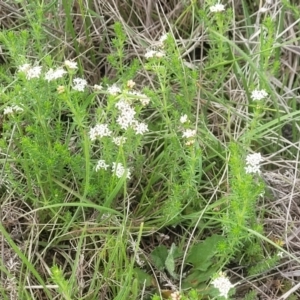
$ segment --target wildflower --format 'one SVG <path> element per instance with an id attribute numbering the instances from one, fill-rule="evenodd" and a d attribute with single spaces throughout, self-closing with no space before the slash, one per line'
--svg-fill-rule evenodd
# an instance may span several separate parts
<path id="1" fill-rule="evenodd" d="M 122 145 L 126 142 L 127 138 L 125 137 L 119 136 L 121 137 L 113 137 L 113 143 L 117 145 L 117 146 L 121 146 Z"/>
<path id="2" fill-rule="evenodd" d="M 121 99 L 116 105 L 116 107 L 120 110 L 120 114 L 117 119 L 117 123 L 121 126 L 122 129 L 126 129 L 130 126 L 132 125 L 135 120 L 134 117 L 136 113 L 134 109 L 130 106 L 128 102 L 127 102 L 123 99 Z"/>
<path id="3" fill-rule="evenodd" d="M 121 89 L 117 86 L 114 84 L 113 85 L 107 88 L 107 92 L 112 95 L 116 95 L 120 93 L 121 93 Z"/>
<path id="4" fill-rule="evenodd" d="M 18 71 L 21 72 L 27 73 L 27 72 L 31 67 L 31 65 L 27 63 L 25 64 L 24 64 L 18 68 Z"/>
<path id="5" fill-rule="evenodd" d="M 232 285 L 228 278 L 227 278 L 223 272 L 220 272 L 218 277 L 214 279 L 211 283 L 215 288 L 219 290 L 220 296 L 224 296 L 226 298 L 228 297 L 228 293 L 232 287 L 236 286 L 234 285 Z"/>
<path id="6" fill-rule="evenodd" d="M 262 158 L 260 153 L 256 153 L 252 154 L 248 154 L 246 158 L 246 162 L 247 166 L 245 168 L 246 173 L 260 173 L 260 164 L 263 159 Z"/>
<path id="7" fill-rule="evenodd" d="M 140 134 L 143 135 L 144 133 L 149 131 L 148 128 L 147 124 L 146 124 L 142 122 L 135 122 L 134 127 L 134 131 L 135 129 L 136 134 Z"/>
<path id="8" fill-rule="evenodd" d="M 145 53 L 145 57 L 146 59 L 153 58 L 155 56 L 156 52 L 155 50 L 150 50 Z"/>
<path id="9" fill-rule="evenodd" d="M 251 97 L 253 101 L 259 101 L 267 97 L 268 95 L 266 91 L 264 90 L 254 90 L 253 92 L 252 90 Z"/>
<path id="10" fill-rule="evenodd" d="M 15 112 L 23 112 L 23 108 L 21 108 L 21 107 L 17 105 L 12 105 L 14 106 L 9 106 L 5 108 L 3 114 L 5 115 L 9 114 L 13 114 Z"/>
<path id="11" fill-rule="evenodd" d="M 140 92 L 136 91 L 128 91 L 128 94 L 133 96 L 134 97 L 138 98 L 143 106 L 145 106 L 149 104 L 150 102 L 150 98 L 148 97 L 144 94 Z"/>
<path id="12" fill-rule="evenodd" d="M 63 77 L 63 75 L 67 73 L 64 69 L 60 68 L 59 68 L 55 70 L 54 70 L 51 68 L 45 75 L 45 79 L 49 82 L 56 79 Z"/>
<path id="13" fill-rule="evenodd" d="M 99 91 L 103 89 L 102 85 L 97 85 L 96 83 L 93 87 L 93 88 L 95 91 Z"/>
<path id="14" fill-rule="evenodd" d="M 39 78 L 39 77 L 41 73 L 42 68 L 41 66 L 37 66 L 33 67 L 29 64 L 25 64 L 19 67 L 19 72 L 21 72 L 25 73 L 27 81 L 33 78 Z"/>
<path id="15" fill-rule="evenodd" d="M 176 292 L 172 292 L 170 296 L 171 298 L 171 300 L 180 300 L 181 299 L 181 295 L 180 295 L 179 291 L 174 291 Z"/>
<path id="16" fill-rule="evenodd" d="M 147 96 L 139 98 L 140 101 L 143 106 L 147 106 L 150 102 L 150 98 L 149 98 Z"/>
<path id="17" fill-rule="evenodd" d="M 221 12 L 225 10 L 225 6 L 222 4 L 218 3 L 215 5 L 210 7 L 210 11 L 214 13 L 219 12 Z"/>
<path id="18" fill-rule="evenodd" d="M 165 56 L 165 52 L 164 51 L 148 50 L 145 54 L 145 58 L 147 59 L 155 57 L 159 58 L 163 58 L 161 57 Z"/>
<path id="19" fill-rule="evenodd" d="M 78 78 L 74 78 L 76 79 L 73 79 L 73 83 L 74 83 L 73 89 L 77 91 L 84 91 L 85 86 L 86 88 L 87 82 L 85 79 Z"/>
<path id="20" fill-rule="evenodd" d="M 111 136 L 112 132 L 108 127 L 108 124 L 97 124 L 96 126 L 90 129 L 89 135 L 91 140 L 94 141 L 98 137 L 103 138 L 101 137 Z"/>
<path id="21" fill-rule="evenodd" d="M 166 33 L 162 35 L 159 40 L 160 44 L 162 44 L 167 40 L 168 36 L 168 34 Z"/>
<path id="22" fill-rule="evenodd" d="M 248 154 L 246 158 L 246 162 L 247 164 L 252 166 L 259 165 L 262 160 L 262 157 L 260 153 L 256 153 L 252 154 Z"/>
<path id="23" fill-rule="evenodd" d="M 280 258 L 282 258 L 284 254 L 284 253 L 280 251 L 280 252 L 277 253 L 277 256 Z"/>
<path id="24" fill-rule="evenodd" d="M 188 116 L 185 114 L 181 116 L 180 119 L 180 123 L 184 124 L 185 123 L 188 121 Z"/>
<path id="25" fill-rule="evenodd" d="M 124 166 L 120 163 L 115 163 L 114 161 L 112 168 L 112 172 L 119 178 L 121 178 L 126 172 L 126 178 L 130 179 L 131 175 L 131 173 L 129 169 L 125 169 Z"/>
<path id="26" fill-rule="evenodd" d="M 128 88 L 132 89 L 135 85 L 136 83 L 132 80 L 127 81 L 127 84 L 126 84 Z"/>
<path id="27" fill-rule="evenodd" d="M 183 138 L 192 138 L 196 136 L 196 130 L 194 129 L 186 129 L 183 133 Z"/>
<path id="28" fill-rule="evenodd" d="M 61 94 L 65 92 L 65 87 L 61 85 L 57 87 L 57 90 L 58 94 Z"/>
<path id="29" fill-rule="evenodd" d="M 110 166 L 107 164 L 106 164 L 105 160 L 99 160 L 97 163 L 96 167 L 95 168 L 96 172 L 100 170 L 101 169 L 103 169 L 108 170 L 106 169 Z"/>
<path id="30" fill-rule="evenodd" d="M 65 60 L 65 63 L 64 61 L 65 66 L 69 69 L 74 70 L 78 69 L 77 64 L 77 62 L 74 62 L 69 60 Z"/>
<path id="31" fill-rule="evenodd" d="M 157 58 L 161 58 L 165 56 L 165 52 L 161 51 L 156 51 L 155 55 Z"/>
<path id="32" fill-rule="evenodd" d="M 126 99 L 122 98 L 115 104 L 115 106 L 118 110 L 123 111 L 131 108 L 130 104 L 129 103 Z"/>
<path id="33" fill-rule="evenodd" d="M 119 115 L 116 121 L 122 129 L 126 130 L 127 129 L 131 126 L 134 120 L 134 118 L 132 118 L 124 114 Z"/>
<path id="34" fill-rule="evenodd" d="M 193 138 L 192 140 L 188 140 L 185 144 L 186 146 L 190 146 L 194 144 L 195 142 L 195 141 Z"/>

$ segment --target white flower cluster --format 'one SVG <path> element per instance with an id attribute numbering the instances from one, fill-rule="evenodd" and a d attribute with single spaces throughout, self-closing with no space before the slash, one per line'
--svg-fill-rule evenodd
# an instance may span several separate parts
<path id="1" fill-rule="evenodd" d="M 40 77 L 42 72 L 42 67 L 40 66 L 31 66 L 30 64 L 26 63 L 18 67 L 18 71 L 23 73 L 26 75 L 26 79 L 29 80 Z M 50 68 L 50 69 L 45 75 L 45 79 L 49 82 L 63 77 L 67 72 L 62 68 L 58 68 L 54 70 L 54 69 Z M 64 63 L 67 68 L 71 70 L 73 70 L 77 69 L 77 62 L 74 62 L 67 60 Z"/>
<path id="2" fill-rule="evenodd" d="M 97 163 L 96 167 L 95 168 L 96 172 L 100 170 L 101 169 L 103 169 L 108 170 L 106 169 L 110 166 L 107 164 L 106 164 L 105 160 L 99 160 Z"/>
<path id="3" fill-rule="evenodd" d="M 160 50 L 147 50 L 147 52 L 145 54 L 145 58 L 148 59 L 156 57 L 157 58 L 161 58 L 165 56 L 165 52 Z"/>
<path id="4" fill-rule="evenodd" d="M 73 89 L 77 91 L 82 91 L 80 92 L 84 91 L 84 90 L 87 85 L 87 81 L 85 79 L 79 78 L 74 78 L 73 81 L 74 84 Z"/>
<path id="5" fill-rule="evenodd" d="M 91 128 L 89 134 L 91 140 L 94 141 L 95 141 L 97 137 L 101 138 L 111 136 L 112 132 L 108 127 L 108 124 L 97 124 L 97 125 Z"/>
<path id="6" fill-rule="evenodd" d="M 193 144 L 194 144 L 196 135 L 197 133 L 196 129 L 194 129 L 186 128 L 183 132 L 182 137 L 187 139 L 185 145 L 189 146 Z M 187 115 L 185 114 L 180 117 L 180 122 L 181 124 L 185 124 L 189 123 L 189 120 Z"/>
<path id="7" fill-rule="evenodd" d="M 135 118 L 136 113 L 133 107 L 132 108 L 128 101 L 122 98 L 117 102 L 115 106 L 119 110 L 120 114 L 117 119 L 116 121 L 122 129 L 126 130 L 131 127 L 132 128 L 133 128 L 136 134 L 140 134 L 142 135 L 147 132 L 148 132 L 148 125 L 142 122 L 138 122 Z"/>
<path id="8" fill-rule="evenodd" d="M 188 116 L 185 114 L 181 116 L 180 119 L 180 123 L 182 123 L 183 124 L 188 122 Z"/>
<path id="9" fill-rule="evenodd" d="M 23 108 L 19 107 L 21 106 L 15 105 L 11 105 L 13 106 L 9 106 L 5 108 L 3 113 L 4 115 L 13 114 L 15 112 L 23 112 Z"/>
<path id="10" fill-rule="evenodd" d="M 121 146 L 122 145 L 126 142 L 127 138 L 125 137 L 119 136 L 121 137 L 113 137 L 113 143 L 117 145 L 117 146 Z"/>
<path id="11" fill-rule="evenodd" d="M 186 129 L 183 133 L 183 138 L 185 138 L 189 139 L 190 138 L 194 138 L 196 135 L 196 130 L 194 129 Z"/>
<path id="12" fill-rule="evenodd" d="M 210 7 L 210 11 L 214 13 L 221 12 L 225 10 L 225 6 L 222 4 L 219 3 L 215 4 L 216 5 Z"/>
<path id="13" fill-rule="evenodd" d="M 228 297 L 228 294 L 231 288 L 232 288 L 236 285 L 231 284 L 231 283 L 224 273 L 222 272 L 220 272 L 218 277 L 214 279 L 211 283 L 215 288 L 219 290 L 220 296 L 222 296 L 226 298 Z"/>
<path id="14" fill-rule="evenodd" d="M 125 176 L 126 174 L 126 178 L 130 179 L 131 178 L 131 174 L 130 170 L 124 167 L 122 163 L 119 163 L 113 162 L 112 167 L 112 173 L 119 178 L 122 178 L 124 174 Z M 100 169 L 104 169 L 107 170 L 109 166 L 110 165 L 106 164 L 105 160 L 99 160 L 95 168 L 95 169 L 97 173 Z"/>
<path id="15" fill-rule="evenodd" d="M 259 101 L 267 97 L 268 95 L 268 93 L 264 90 L 253 90 L 251 94 L 251 97 L 253 101 Z"/>
<path id="16" fill-rule="evenodd" d="M 144 94 L 138 91 L 129 91 L 126 93 L 130 96 L 132 96 L 132 98 L 136 98 L 140 101 L 143 106 L 147 106 L 150 102 L 150 98 L 148 97 Z"/>
<path id="17" fill-rule="evenodd" d="M 113 85 L 107 88 L 107 92 L 111 95 L 117 96 L 116 95 L 121 93 L 121 91 L 120 87 L 119 87 L 115 84 L 113 84 Z"/>
<path id="18" fill-rule="evenodd" d="M 260 153 L 256 153 L 252 154 L 248 154 L 246 158 L 246 162 L 247 166 L 245 168 L 247 174 L 250 173 L 260 173 L 260 164 L 263 159 Z"/>
<path id="19" fill-rule="evenodd" d="M 49 82 L 53 80 L 55 80 L 59 78 L 62 78 L 64 74 L 65 74 L 68 72 L 61 68 L 59 68 L 55 70 L 54 70 L 51 68 L 45 75 L 45 79 Z"/>
<path id="20" fill-rule="evenodd" d="M 66 61 L 64 63 L 67 68 L 71 70 L 75 70 L 78 69 L 77 62 L 72 61 L 68 60 L 64 60 Z"/>
<path id="21" fill-rule="evenodd" d="M 165 56 L 165 52 L 162 50 L 158 48 L 164 48 L 164 43 L 168 36 L 167 34 L 163 34 L 160 38 L 158 42 L 157 41 L 155 47 L 159 49 L 148 49 L 146 53 L 145 52 L 145 57 L 146 59 L 155 58 L 161 58 Z"/>
<path id="22" fill-rule="evenodd" d="M 19 67 L 19 72 L 25 73 L 27 81 L 28 80 L 30 80 L 34 78 L 39 78 L 42 70 L 42 67 L 40 66 L 31 66 L 31 65 L 26 63 Z"/>

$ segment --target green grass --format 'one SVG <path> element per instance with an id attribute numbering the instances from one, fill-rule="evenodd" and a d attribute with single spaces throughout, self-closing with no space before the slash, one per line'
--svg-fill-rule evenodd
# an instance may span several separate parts
<path id="1" fill-rule="evenodd" d="M 281 273 L 293 270 L 299 264 L 298 249 L 293 239 L 296 229 L 298 192 L 299 122 L 300 114 L 298 110 L 299 57 L 287 47 L 297 47 L 299 26 L 296 6 L 285 1 L 271 5 L 265 4 L 266 12 L 259 10 L 260 3 L 243 1 L 233 6 L 226 2 L 224 12 L 213 12 L 209 9 L 217 1 L 171 1 L 168 6 L 161 4 L 146 7 L 138 1 L 122 3 L 111 1 L 89 1 L 44 1 L 4 5 L 4 28 L 0 34 L 1 49 L 0 84 L 0 160 L 1 237 L 0 290 L 1 299 L 146 299 L 185 299 L 225 299 L 214 285 L 216 278 L 225 274 L 232 284 L 228 299 L 255 299 L 259 297 L 299 299 L 292 277 L 282 277 Z M 260 153 L 263 159 L 258 173 L 246 173 L 248 154 Z M 253 90 L 263 90 L 268 94 L 262 100 L 254 101 Z M 51 69 L 60 71 L 57 79 L 47 80 Z M 86 79 L 87 85 L 76 88 L 76 78 Z M 42 69 L 35 76 L 30 73 L 38 65 Z M 77 62 L 77 68 L 69 67 L 67 60 Z"/>

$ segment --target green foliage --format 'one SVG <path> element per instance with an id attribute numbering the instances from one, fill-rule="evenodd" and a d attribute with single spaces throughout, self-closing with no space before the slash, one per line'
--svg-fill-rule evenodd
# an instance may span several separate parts
<path id="1" fill-rule="evenodd" d="M 69 300 L 73 299 L 72 295 L 75 291 L 70 285 L 69 283 L 64 277 L 62 270 L 57 266 L 53 266 L 51 269 L 51 277 L 54 283 L 54 284 L 58 285 L 59 291 L 65 300 Z"/>
<path id="2" fill-rule="evenodd" d="M 216 260 L 216 256 L 218 253 L 218 244 L 224 241 L 225 237 L 218 235 L 213 235 L 206 238 L 204 241 L 194 245 L 189 249 L 188 255 L 186 261 L 187 263 L 192 264 L 193 267 L 189 273 L 189 274 L 184 280 L 184 287 L 195 287 L 193 288 L 199 287 L 221 268 L 222 264 L 222 259 L 218 263 Z"/>

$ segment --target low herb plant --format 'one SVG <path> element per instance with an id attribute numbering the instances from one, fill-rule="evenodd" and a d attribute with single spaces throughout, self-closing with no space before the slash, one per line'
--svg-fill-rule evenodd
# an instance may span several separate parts
<path id="1" fill-rule="evenodd" d="M 84 297 L 108 288 L 111 299 L 137 299 L 142 289 L 149 288 L 152 300 L 161 299 L 163 294 L 150 273 L 150 269 L 167 274 L 179 291 L 166 291 L 166 297 L 173 299 L 223 299 L 234 294 L 238 282 L 232 284 L 223 270 L 229 262 L 246 264 L 252 276 L 277 264 L 280 258 L 275 247 L 269 255 L 264 252 L 261 242 L 264 234 L 258 206 L 265 189 L 260 167 L 263 157 L 257 150 L 260 146 L 259 133 L 272 126 L 272 122 L 264 123 L 265 112 L 274 112 L 276 118 L 281 112 L 275 107 L 268 108 L 267 100 L 270 96 L 263 71 L 271 65 L 268 60 L 273 51 L 274 33 L 272 20 L 266 19 L 263 24 L 269 33 L 267 42 L 259 51 L 259 66 L 255 65 L 244 50 L 233 45 L 228 36 L 232 11 L 219 4 L 205 8 L 198 10 L 198 17 L 208 28 L 208 35 L 211 41 L 207 63 L 203 69 L 189 67 L 181 55 L 182 51 L 171 31 L 162 35 L 155 44 L 146 49 L 143 58 L 138 57 L 126 63 L 127 36 L 120 22 L 114 25 L 113 51 L 108 60 L 117 75 L 115 79 L 104 78 L 101 83 L 90 85 L 81 71 L 80 61 L 72 60 L 56 61 L 50 54 L 36 60 L 27 51 L 31 35 L 25 30 L 18 35 L 13 32 L 1 32 L 1 39 L 12 59 L 6 73 L 1 76 L 1 96 L 0 109 L 3 114 L 3 130 L 0 142 L 5 188 L 9 197 L 18 196 L 26 205 L 26 214 L 34 213 L 41 224 L 38 233 L 50 236 L 47 242 L 36 243 L 46 251 L 52 247 L 63 248 L 68 238 L 76 240 L 75 263 L 64 270 L 53 261 L 48 276 L 39 277 L 35 269 L 35 263 L 18 254 L 26 269 L 17 284 L 24 285 L 22 276 L 31 273 L 46 291 L 49 300 L 53 298 L 49 292 L 53 284 L 62 299 L 94 299 Z M 210 78 L 218 88 L 225 79 L 228 65 L 238 74 L 242 73 L 238 63 L 241 58 L 233 56 L 237 50 L 251 67 L 251 85 L 242 77 L 243 91 L 250 104 L 244 116 L 238 115 L 224 92 L 216 95 L 209 84 L 199 85 L 199 72 Z M 206 114 L 210 101 L 227 110 L 228 119 L 240 117 L 245 127 L 243 134 L 237 139 L 224 126 L 225 138 L 219 140 L 212 132 Z M 167 245 L 158 245 L 148 252 L 141 247 L 142 236 L 178 225 L 188 229 L 180 238 Z M 90 287 L 78 283 L 77 275 L 83 271 L 83 255 L 89 257 L 93 271 Z M 36 51 L 41 55 L 43 39 L 36 28 L 35 34 L 40 37 L 36 42 Z M 100 236 L 95 237 L 88 226 L 91 217 Z M 267 263 L 259 269 L 252 267 L 258 262 L 267 258 Z M 227 187 L 221 178 L 223 173 L 228 177 Z M 220 194 L 211 191 L 215 186 L 220 187 Z M 15 241 L 9 240 L 11 247 L 16 248 Z M 53 223 L 58 225 L 49 230 L 47 226 Z M 93 249 L 84 251 L 87 243 Z M 268 71 L 276 73 L 276 65 Z M 207 99 L 205 104 L 201 103 L 201 96 Z M 14 275 L 11 271 L 5 269 L 7 274 Z"/>

